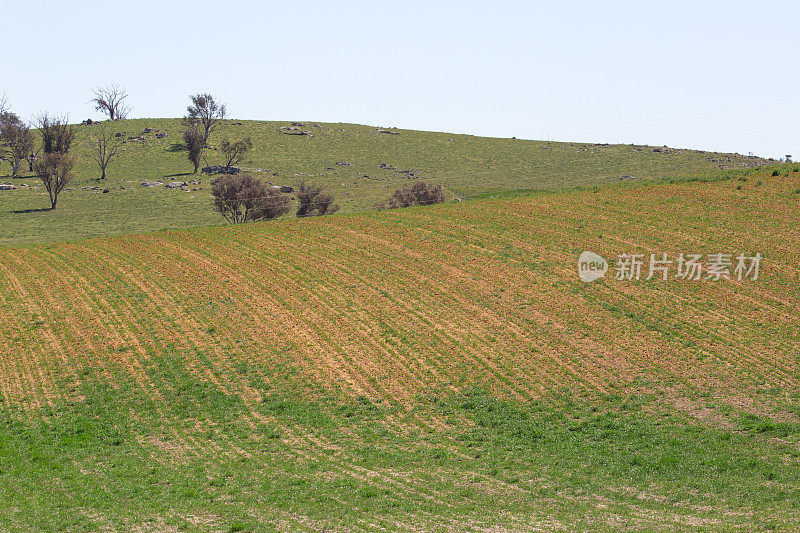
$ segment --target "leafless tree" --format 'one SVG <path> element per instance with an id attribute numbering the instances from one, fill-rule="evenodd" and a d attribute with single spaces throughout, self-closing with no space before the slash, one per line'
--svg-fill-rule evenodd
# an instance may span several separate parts
<path id="1" fill-rule="evenodd" d="M 76 160 L 68 154 L 54 153 L 47 153 L 41 158 L 37 160 L 34 166 L 36 174 L 42 182 L 49 195 L 51 203 L 51 209 L 55 211 L 57 204 L 59 195 L 71 181 L 73 177 L 72 172 Z"/>
<path id="2" fill-rule="evenodd" d="M 226 117 L 226 106 L 221 103 L 217 103 L 212 95 L 205 93 L 190 96 L 192 104 L 187 107 L 187 121 L 192 124 L 197 125 L 201 125 L 203 130 L 203 139 L 204 145 L 207 145 L 208 139 L 212 130 Z"/>
<path id="3" fill-rule="evenodd" d="M 5 92 L 1 93 L 0 94 L 0 114 L 5 112 L 9 110 L 9 98 Z"/>
<path id="4" fill-rule="evenodd" d="M 290 203 L 288 198 L 256 177 L 246 174 L 225 175 L 214 178 L 211 182 L 214 208 L 230 223 L 240 223 L 277 218 L 287 213 L 290 209 Z"/>
<path id="5" fill-rule="evenodd" d="M 183 133 L 183 138 L 188 158 L 194 164 L 194 173 L 197 173 L 201 162 L 203 149 L 205 148 L 205 143 L 203 139 L 203 135 L 196 126 L 190 125 Z"/>
<path id="6" fill-rule="evenodd" d="M 35 160 L 34 171 L 42 182 L 50 197 L 51 209 L 56 209 L 59 195 L 70 182 L 73 177 L 72 171 L 76 160 L 68 154 L 76 135 L 76 129 L 68 123 L 68 117 L 65 115 L 61 117 L 53 116 L 43 113 L 36 118 L 42 138 L 42 155 Z"/>
<path id="7" fill-rule="evenodd" d="M 334 197 L 329 193 L 324 192 L 321 186 L 306 185 L 302 181 L 296 193 L 298 201 L 297 217 L 301 217 L 330 215 L 339 210 L 339 206 L 334 203 Z"/>
<path id="8" fill-rule="evenodd" d="M 16 177 L 19 172 L 19 168 L 21 164 L 34 150 L 34 137 L 28 125 L 15 114 L 9 111 L 0 113 L 0 159 L 9 162 L 11 166 L 11 178 Z"/>
<path id="9" fill-rule="evenodd" d="M 90 148 L 90 155 L 95 162 L 99 165 L 102 173 L 100 180 L 106 179 L 106 170 L 112 159 L 116 158 L 122 147 L 122 138 L 114 136 L 107 131 L 104 122 L 91 128 L 87 136 L 87 140 Z"/>
<path id="10" fill-rule="evenodd" d="M 52 116 L 45 112 L 36 116 L 35 120 L 42 138 L 42 151 L 44 155 L 53 153 L 64 154 L 68 153 L 75 138 L 77 131 L 74 126 L 70 125 L 66 115 L 60 116 Z"/>
<path id="11" fill-rule="evenodd" d="M 104 87 L 100 87 L 93 90 L 94 97 L 92 101 L 95 105 L 95 109 L 102 112 L 112 121 L 117 120 L 125 119 L 130 111 L 130 107 L 125 102 L 128 96 L 127 91 L 118 85 L 114 84 Z"/>
<path id="12" fill-rule="evenodd" d="M 225 159 L 225 168 L 229 169 L 233 166 L 243 161 L 248 152 L 253 148 L 253 142 L 249 137 L 238 141 L 232 142 L 227 139 L 225 139 L 221 142 L 220 149 Z"/>

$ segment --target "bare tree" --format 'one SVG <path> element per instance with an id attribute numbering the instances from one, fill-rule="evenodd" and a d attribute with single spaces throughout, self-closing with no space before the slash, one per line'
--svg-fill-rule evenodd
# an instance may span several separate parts
<path id="1" fill-rule="evenodd" d="M 208 139 L 212 130 L 226 117 L 226 106 L 221 103 L 217 103 L 212 95 L 205 93 L 190 96 L 192 104 L 187 107 L 187 120 L 190 124 L 201 125 L 203 129 L 203 139 L 204 145 L 207 145 Z"/>
<path id="2" fill-rule="evenodd" d="M 66 154 L 68 153 L 75 138 L 77 131 L 74 126 L 69 125 L 67 115 L 59 116 L 52 116 L 45 112 L 36 116 L 35 120 L 38 126 L 42 139 L 42 151 L 44 155 L 53 153 Z"/>
<path id="3" fill-rule="evenodd" d="M 21 163 L 33 152 L 34 146 L 34 137 L 29 126 L 22 121 L 17 115 L 9 111 L 0 113 L 0 159 L 9 162 L 11 166 L 11 177 L 17 177 Z"/>
<path id="4" fill-rule="evenodd" d="M 238 141 L 232 142 L 227 139 L 225 139 L 221 142 L 220 149 L 225 159 L 225 167 L 228 171 L 233 166 L 243 161 L 248 152 L 253 148 L 253 142 L 249 137 Z"/>
<path id="5" fill-rule="evenodd" d="M 114 136 L 107 131 L 104 123 L 100 123 L 99 125 L 92 128 L 87 136 L 87 140 L 90 147 L 90 155 L 95 162 L 99 165 L 102 173 L 100 180 L 106 179 L 106 170 L 112 159 L 116 158 L 122 147 L 122 138 Z"/>
<path id="6" fill-rule="evenodd" d="M 95 105 L 95 109 L 102 112 L 112 121 L 117 120 L 125 119 L 130 111 L 130 107 L 124 103 L 129 95 L 125 89 L 115 84 L 104 87 L 100 87 L 93 90 L 94 97 L 92 101 Z"/>
<path id="7" fill-rule="evenodd" d="M 333 203 L 335 198 L 329 193 L 324 192 L 321 186 L 306 185 L 302 181 L 297 191 L 298 206 L 297 213 L 297 217 L 316 216 L 320 216 L 332 214 L 338 210 L 339 206 Z"/>
<path id="8" fill-rule="evenodd" d="M 1 93 L 0 94 L 0 114 L 4 113 L 9 110 L 10 106 L 9 105 L 9 98 L 5 92 Z"/>
<path id="9" fill-rule="evenodd" d="M 183 133 L 183 138 L 187 153 L 188 159 L 194 164 L 194 173 L 197 173 L 201 162 L 203 149 L 205 148 L 205 143 L 203 139 L 203 135 L 196 126 L 190 125 Z"/>
<path id="10" fill-rule="evenodd" d="M 49 195 L 51 203 L 51 209 L 55 211 L 57 204 L 59 195 L 71 181 L 73 177 L 72 172 L 76 160 L 71 156 L 67 154 L 53 153 L 49 153 L 37 160 L 34 166 L 36 174 L 42 182 Z"/>
<path id="11" fill-rule="evenodd" d="M 290 200 L 278 191 L 269 186 L 256 177 L 246 174 L 226 175 L 215 178 L 211 181 L 214 208 L 230 223 L 241 223 L 278 218 L 290 211 Z"/>
<path id="12" fill-rule="evenodd" d="M 49 195 L 51 203 L 51 209 L 56 209 L 59 195 L 70 182 L 73 177 L 72 171 L 76 160 L 68 154 L 77 131 L 73 126 L 68 125 L 68 116 L 54 117 L 44 113 L 36 117 L 42 139 L 42 156 L 36 159 L 33 170 L 42 182 Z"/>

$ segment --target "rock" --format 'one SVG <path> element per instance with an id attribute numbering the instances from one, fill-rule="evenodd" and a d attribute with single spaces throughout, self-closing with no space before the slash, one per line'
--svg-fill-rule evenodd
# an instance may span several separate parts
<path id="1" fill-rule="evenodd" d="M 336 162 L 335 164 L 339 166 L 352 166 L 352 164 L 347 162 Z"/>
<path id="2" fill-rule="evenodd" d="M 635 180 L 639 179 L 639 177 L 623 174 L 620 178 L 620 180 Z"/>
<path id="3" fill-rule="evenodd" d="M 302 127 L 306 126 L 306 124 L 301 122 L 291 122 L 291 126 L 298 127 Z"/>
<path id="4" fill-rule="evenodd" d="M 205 166 L 201 172 L 207 174 L 237 174 L 241 172 L 240 168 L 232 166 L 233 167 L 226 167 L 221 165 Z"/>
<path id="5" fill-rule="evenodd" d="M 14 185 L 10 183 L 0 183 L 0 190 L 15 190 L 17 187 Z"/>
<path id="6" fill-rule="evenodd" d="M 154 136 L 158 139 L 162 139 L 166 137 L 167 137 L 168 134 L 163 132 L 159 132 L 161 133 L 158 133 Z"/>
<path id="7" fill-rule="evenodd" d="M 117 138 L 122 137 L 122 133 L 118 132 L 114 134 L 114 137 Z"/>
<path id="8" fill-rule="evenodd" d="M 380 129 L 375 132 L 376 133 L 380 133 L 394 135 L 398 135 L 399 133 L 400 132 L 382 129 Z"/>
<path id="9" fill-rule="evenodd" d="M 280 192 L 285 193 L 290 193 L 294 192 L 294 191 L 293 187 L 284 185 L 285 186 L 280 186 Z"/>
<path id="10" fill-rule="evenodd" d="M 181 182 L 176 181 L 168 183 L 164 186 L 167 187 L 165 188 L 174 189 L 187 186 L 186 182 Z"/>
<path id="11" fill-rule="evenodd" d="M 154 128 L 148 128 L 150 127 L 143 129 L 143 134 L 157 132 L 160 131 Z"/>
<path id="12" fill-rule="evenodd" d="M 110 193 L 110 190 L 109 189 L 105 189 L 101 192 L 104 194 L 106 194 Z"/>
<path id="13" fill-rule="evenodd" d="M 162 183 L 164 182 L 156 181 L 145 181 L 141 183 L 142 188 L 143 187 L 158 187 L 165 184 Z"/>
<path id="14" fill-rule="evenodd" d="M 284 126 L 279 129 L 280 133 L 291 135 L 311 135 L 310 131 L 303 130 L 298 127 L 294 126 Z"/>

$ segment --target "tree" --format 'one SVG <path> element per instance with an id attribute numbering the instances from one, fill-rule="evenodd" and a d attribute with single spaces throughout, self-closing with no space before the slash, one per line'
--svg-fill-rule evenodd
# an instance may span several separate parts
<path id="1" fill-rule="evenodd" d="M 95 162 L 99 165 L 102 173 L 100 180 L 106 179 L 106 170 L 112 159 L 116 158 L 120 151 L 122 146 L 122 138 L 114 136 L 107 132 L 104 123 L 100 123 L 92 128 L 87 136 L 88 143 L 90 147 L 90 155 Z"/>
<path id="2" fill-rule="evenodd" d="M 75 162 L 74 158 L 67 154 L 53 153 L 49 153 L 37 160 L 34 166 L 36 174 L 42 182 L 49 195 L 51 203 L 51 209 L 55 211 L 57 204 L 58 198 L 60 194 L 71 181 L 73 177 L 72 172 Z"/>
<path id="3" fill-rule="evenodd" d="M 50 197 L 51 209 L 56 209 L 59 195 L 73 178 L 72 171 L 76 160 L 68 154 L 76 134 L 75 128 L 68 124 L 67 116 L 59 117 L 52 117 L 46 113 L 37 116 L 37 120 L 42 140 L 42 156 L 36 159 L 34 166 L 34 171 L 44 185 Z"/>
<path id="4" fill-rule="evenodd" d="M 288 198 L 256 177 L 246 174 L 225 175 L 214 178 L 211 182 L 214 208 L 230 223 L 242 223 L 277 218 L 289 212 L 291 206 Z"/>
<path id="5" fill-rule="evenodd" d="M 233 166 L 243 161 L 245 156 L 253 148 L 253 141 L 249 138 L 233 142 L 232 142 L 227 139 L 224 139 L 221 144 L 220 149 L 225 159 L 225 167 L 228 171 Z"/>
<path id="6" fill-rule="evenodd" d="M 187 115 L 186 120 L 193 125 L 201 125 L 203 130 L 203 140 L 204 146 L 207 145 L 208 139 L 211 132 L 226 115 L 226 107 L 223 103 L 218 104 L 212 95 L 208 94 L 197 94 L 190 96 L 192 104 L 187 107 Z"/>
<path id="7" fill-rule="evenodd" d="M 425 182 L 416 182 L 411 187 L 405 186 L 395 191 L 387 201 L 376 204 L 376 208 L 381 209 L 391 209 L 408 207 L 412 205 L 430 205 L 445 202 L 443 185 L 430 186 Z"/>
<path id="8" fill-rule="evenodd" d="M 67 116 L 50 116 L 47 112 L 37 116 L 36 120 L 42 139 L 42 151 L 44 155 L 53 153 L 64 154 L 68 153 L 75 138 L 77 132 L 74 126 L 69 125 Z"/>
<path id="9" fill-rule="evenodd" d="M 6 93 L 4 91 L 0 96 L 0 114 L 5 113 L 9 108 L 9 99 Z"/>
<path id="10" fill-rule="evenodd" d="M 339 208 L 338 204 L 334 204 L 334 197 L 329 193 L 324 192 L 321 186 L 306 185 L 302 181 L 297 191 L 298 206 L 297 213 L 297 217 L 316 216 L 321 216 L 335 213 Z"/>
<path id="11" fill-rule="evenodd" d="M 129 93 L 123 88 L 115 84 L 104 87 L 100 87 L 93 90 L 94 97 L 92 101 L 95 105 L 95 109 L 102 112 L 112 121 L 117 120 L 125 119 L 131 108 L 124 103 Z"/>
<path id="12" fill-rule="evenodd" d="M 187 153 L 188 158 L 194 165 L 194 173 L 197 173 L 201 162 L 203 149 L 205 148 L 205 143 L 203 139 L 203 135 L 196 126 L 189 126 L 183 133 L 183 138 Z"/>
<path id="13" fill-rule="evenodd" d="M 9 162 L 11 166 L 11 178 L 18 176 L 20 164 L 34 151 L 34 137 L 29 126 L 22 121 L 17 115 L 9 111 L 0 113 L 0 159 Z"/>

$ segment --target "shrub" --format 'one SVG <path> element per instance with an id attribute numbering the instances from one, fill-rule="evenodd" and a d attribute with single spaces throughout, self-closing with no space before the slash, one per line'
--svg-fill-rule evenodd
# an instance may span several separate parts
<path id="1" fill-rule="evenodd" d="M 296 193 L 298 201 L 297 217 L 316 216 L 322 216 L 335 213 L 339 208 L 338 204 L 334 204 L 334 197 L 330 193 L 324 192 L 321 186 L 308 185 L 301 182 Z"/>
<path id="2" fill-rule="evenodd" d="M 211 182 L 214 208 L 228 221 L 232 223 L 241 223 L 278 218 L 289 211 L 291 207 L 288 198 L 256 177 L 246 174 L 226 175 L 214 178 Z"/>
<path id="3" fill-rule="evenodd" d="M 442 185 L 430 186 L 425 182 L 416 182 L 411 187 L 405 186 L 395 191 L 387 201 L 375 205 L 379 209 L 390 209 L 408 207 L 412 205 L 430 205 L 438 203 L 443 203 L 445 199 Z"/>
<path id="4" fill-rule="evenodd" d="M 773 170 L 772 174 L 771 174 L 773 177 L 781 175 L 780 174 L 780 172 L 776 169 L 777 170 Z"/>

